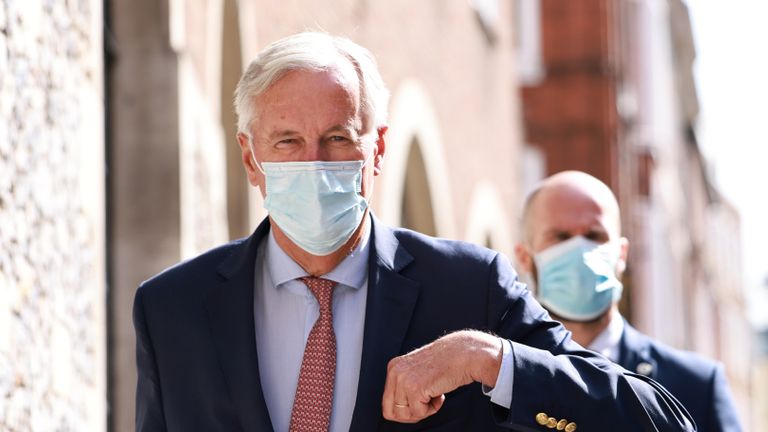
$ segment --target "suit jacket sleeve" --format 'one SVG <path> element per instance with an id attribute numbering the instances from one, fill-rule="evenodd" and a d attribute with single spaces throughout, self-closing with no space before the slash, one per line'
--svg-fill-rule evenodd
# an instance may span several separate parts
<path id="1" fill-rule="evenodd" d="M 138 375 L 136 397 L 136 432 L 146 432 L 165 431 L 166 427 L 164 418 L 159 377 L 153 348 L 145 318 L 142 291 L 140 286 L 135 297 L 133 309 L 133 320 L 136 337 L 136 351 L 137 371 Z"/>
<path id="2" fill-rule="evenodd" d="M 497 423 L 512 430 L 531 431 L 549 430 L 536 422 L 536 414 L 543 413 L 556 419 L 576 423 L 579 431 L 694 431 L 693 422 L 684 408 L 662 387 L 650 379 L 630 373 L 601 356 L 586 350 L 571 340 L 570 334 L 559 322 L 553 321 L 523 285 L 516 281 L 516 274 L 505 257 L 498 255 L 491 265 L 489 281 L 489 308 L 490 326 L 501 336 L 511 341 L 514 355 L 514 371 L 511 406 L 508 410 L 492 403 Z"/>
<path id="3" fill-rule="evenodd" d="M 718 365 L 714 370 L 712 378 L 712 398 L 710 406 L 708 410 L 710 418 L 705 430 L 704 425 L 700 425 L 702 430 L 722 432 L 740 432 L 742 431 L 735 406 L 733 400 L 722 366 Z"/>

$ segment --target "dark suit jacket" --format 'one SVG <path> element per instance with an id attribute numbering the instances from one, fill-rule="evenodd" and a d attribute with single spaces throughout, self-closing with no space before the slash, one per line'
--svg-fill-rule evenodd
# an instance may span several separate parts
<path id="1" fill-rule="evenodd" d="M 350 430 L 359 432 L 382 431 L 484 431 L 505 428 L 524 431 L 549 431 L 534 420 L 539 412 L 577 423 L 579 431 L 682 431 L 688 415 L 665 390 L 647 378 L 623 371 L 604 358 L 583 349 L 570 340 L 570 333 L 553 321 L 517 280 L 509 261 L 495 252 L 466 243 L 435 239 L 408 230 L 390 229 L 373 218 L 369 275 L 359 386 Z M 230 243 L 167 270 L 139 286 L 134 302 L 134 323 L 137 339 L 137 431 L 272 431 L 259 376 L 253 314 L 254 264 L 258 245 L 269 231 L 269 223 L 264 221 L 251 237 Z M 380 407 L 388 360 L 428 343 L 450 331 L 469 328 L 492 331 L 512 341 L 514 360 L 513 408 L 508 410 L 492 404 L 476 383 L 450 393 L 439 413 L 415 425 L 397 424 L 383 420 Z"/>
<path id="2" fill-rule="evenodd" d="M 692 353 L 671 348 L 652 339 L 625 323 L 625 329 L 620 342 L 620 351 L 619 364 L 628 370 L 648 376 L 662 385 L 683 404 L 696 422 L 697 430 L 701 432 L 737 432 L 741 429 L 723 369 L 715 362 Z"/>

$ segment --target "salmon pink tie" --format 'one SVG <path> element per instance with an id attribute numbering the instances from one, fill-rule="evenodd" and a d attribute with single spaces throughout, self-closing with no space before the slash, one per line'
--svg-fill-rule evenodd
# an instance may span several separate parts
<path id="1" fill-rule="evenodd" d="M 302 281 L 310 290 L 316 298 L 320 306 L 320 314 L 310 332 L 307 340 L 300 371 L 290 423 L 290 432 L 328 432 L 332 408 L 334 384 L 336 365 L 336 340 L 333 328 L 332 305 L 332 294 L 336 283 L 329 280 L 313 277 L 303 277 Z"/>

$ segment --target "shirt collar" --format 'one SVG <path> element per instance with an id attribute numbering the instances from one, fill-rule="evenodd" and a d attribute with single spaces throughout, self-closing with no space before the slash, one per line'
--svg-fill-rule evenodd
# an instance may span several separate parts
<path id="1" fill-rule="evenodd" d="M 362 288 L 367 278 L 367 265 L 370 252 L 370 239 L 371 221 L 367 220 L 359 243 L 334 269 L 321 277 L 357 289 Z M 274 236 L 274 231 L 270 230 L 267 241 L 265 254 L 266 266 L 274 286 L 278 288 L 287 282 L 310 275 L 286 253 L 278 244 Z"/>
<path id="2" fill-rule="evenodd" d="M 587 348 L 603 355 L 613 361 L 618 363 L 619 357 L 619 345 L 624 329 L 624 320 L 620 313 L 614 311 L 609 324 L 593 341 Z"/>

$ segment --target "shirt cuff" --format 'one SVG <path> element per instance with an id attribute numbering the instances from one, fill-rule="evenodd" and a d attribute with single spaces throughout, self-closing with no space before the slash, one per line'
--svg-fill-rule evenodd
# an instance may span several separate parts
<path id="1" fill-rule="evenodd" d="M 508 409 L 511 407 L 512 392 L 514 373 L 514 356 L 512 350 L 511 343 L 506 339 L 502 339 L 502 362 L 494 388 L 487 387 L 484 384 L 482 389 L 484 394 L 490 397 L 491 402 Z"/>

